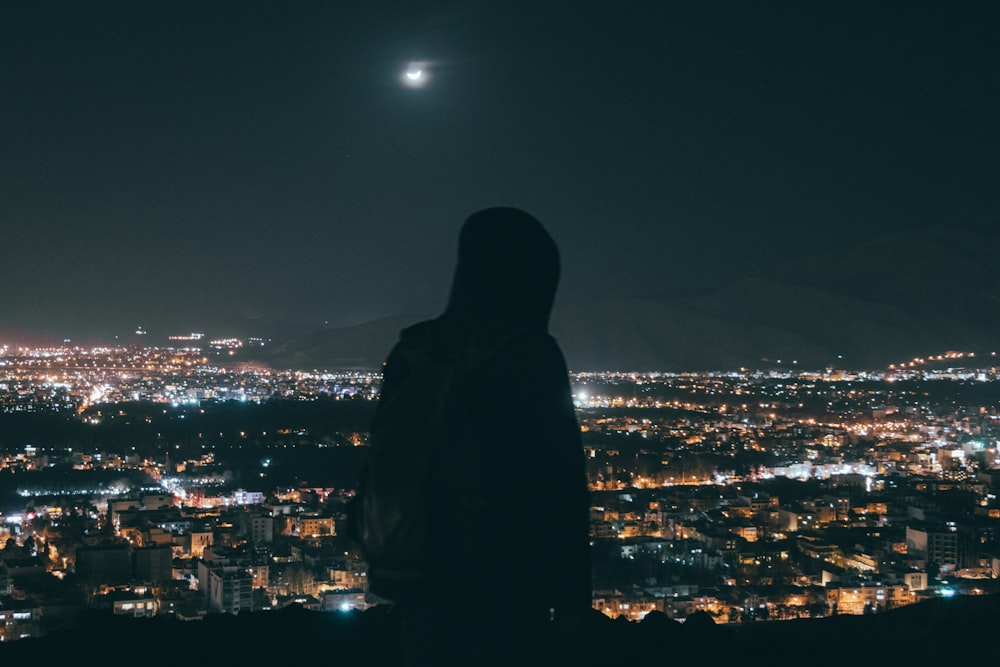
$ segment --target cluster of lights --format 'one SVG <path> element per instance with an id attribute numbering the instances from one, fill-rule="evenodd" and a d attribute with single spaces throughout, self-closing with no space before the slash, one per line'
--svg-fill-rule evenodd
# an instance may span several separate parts
<path id="1" fill-rule="evenodd" d="M 890 370 L 912 368 L 923 366 L 933 362 L 939 362 L 956 360 L 971 359 L 976 356 L 974 352 L 947 351 L 946 353 L 925 357 L 916 357 L 910 360 L 888 365 Z M 990 357 L 996 357 L 996 351 L 990 353 Z"/>

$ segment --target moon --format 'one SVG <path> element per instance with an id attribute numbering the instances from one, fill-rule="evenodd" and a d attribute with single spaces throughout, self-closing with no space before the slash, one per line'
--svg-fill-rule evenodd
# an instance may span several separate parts
<path id="1" fill-rule="evenodd" d="M 406 66 L 400 77 L 402 84 L 411 88 L 417 88 L 425 86 L 429 79 L 429 71 L 424 62 L 414 61 L 410 61 Z"/>

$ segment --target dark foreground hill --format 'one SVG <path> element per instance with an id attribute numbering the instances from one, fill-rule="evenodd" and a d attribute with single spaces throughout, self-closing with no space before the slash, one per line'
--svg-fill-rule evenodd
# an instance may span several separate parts
<path id="1" fill-rule="evenodd" d="M 809 620 L 762 622 L 739 626 L 715 625 L 708 615 L 695 614 L 682 624 L 655 612 L 639 622 L 608 618 L 594 611 L 583 640 L 559 658 L 560 666 L 603 667 L 614 665 L 845 665 L 858 664 L 939 665 L 990 664 L 995 655 L 995 627 L 1000 618 L 1000 596 L 990 595 L 936 599 L 870 616 L 839 616 Z M 152 667 L 189 664 L 265 665 L 270 664 L 332 665 L 400 665 L 392 634 L 393 616 L 384 605 L 350 613 L 309 611 L 295 606 L 276 611 L 235 615 L 211 615 L 199 621 L 177 621 L 164 618 L 133 619 L 101 613 L 85 616 L 79 628 L 54 632 L 42 638 L 16 641 L 0 646 L 0 662 L 5 665 L 49 665 L 93 663 L 114 659 Z"/>

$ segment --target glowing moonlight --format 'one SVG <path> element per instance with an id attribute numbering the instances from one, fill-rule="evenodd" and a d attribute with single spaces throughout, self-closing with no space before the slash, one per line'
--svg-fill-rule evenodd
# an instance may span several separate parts
<path id="1" fill-rule="evenodd" d="M 421 87 L 427 83 L 428 77 L 427 69 L 420 63 L 410 62 L 401 77 L 402 83 L 409 87 Z"/>

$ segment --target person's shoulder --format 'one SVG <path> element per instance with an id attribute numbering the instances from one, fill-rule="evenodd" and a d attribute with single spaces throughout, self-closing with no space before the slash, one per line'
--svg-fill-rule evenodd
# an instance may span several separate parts
<path id="1" fill-rule="evenodd" d="M 434 335 L 435 324 L 435 320 L 424 320 L 408 325 L 399 331 L 397 344 L 411 344 L 421 342 L 430 338 Z"/>
<path id="2" fill-rule="evenodd" d="M 560 347 L 554 336 L 546 330 L 542 329 L 524 329 L 512 333 L 511 337 L 515 344 L 520 345 L 527 349 L 532 349 L 542 353 L 556 353 L 560 352 Z"/>
<path id="3" fill-rule="evenodd" d="M 454 333 L 436 319 L 429 319 L 412 324 L 402 329 L 393 348 L 396 355 L 400 357 L 419 358 L 434 357 L 451 354 L 459 343 Z"/>
<path id="4" fill-rule="evenodd" d="M 565 364 L 561 349 L 557 341 L 549 332 L 539 329 L 527 329 L 508 332 L 505 336 L 500 338 L 499 345 L 500 355 L 516 366 L 545 366 L 560 369 Z"/>
<path id="5" fill-rule="evenodd" d="M 405 367 L 409 365 L 408 361 L 415 355 L 429 348 L 429 343 L 432 338 L 431 329 L 431 321 L 425 320 L 407 326 L 400 330 L 394 342 L 383 361 L 383 374 L 387 371 L 392 372 Z"/>

